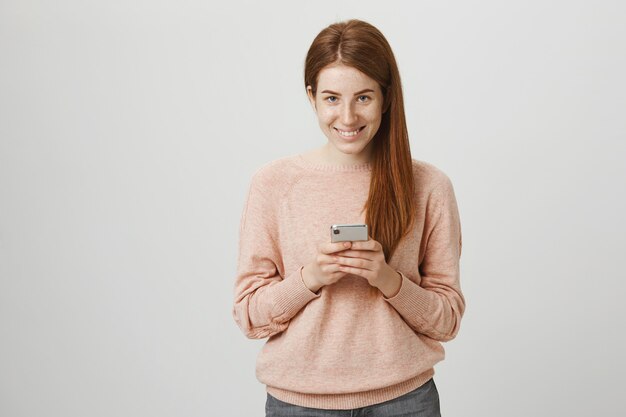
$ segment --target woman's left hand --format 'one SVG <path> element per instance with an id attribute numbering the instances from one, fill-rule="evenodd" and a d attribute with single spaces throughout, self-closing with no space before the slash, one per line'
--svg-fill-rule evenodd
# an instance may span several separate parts
<path id="1" fill-rule="evenodd" d="M 350 249 L 334 253 L 334 259 L 336 263 L 340 265 L 339 270 L 365 278 L 372 286 L 377 288 L 388 298 L 392 297 L 397 294 L 401 286 L 402 278 L 400 274 L 386 263 L 382 245 L 370 237 L 368 241 L 353 241 Z"/>

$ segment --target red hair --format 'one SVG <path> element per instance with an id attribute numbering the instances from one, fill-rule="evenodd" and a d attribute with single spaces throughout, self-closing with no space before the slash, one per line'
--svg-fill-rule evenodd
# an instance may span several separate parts
<path id="1" fill-rule="evenodd" d="M 339 63 L 355 68 L 376 81 L 382 90 L 384 99 L 382 120 L 379 128 L 373 139 L 371 179 L 368 198 L 365 204 L 366 218 L 371 237 L 382 244 L 386 260 L 389 260 L 402 237 L 409 231 L 415 217 L 414 182 L 411 153 L 405 116 L 400 76 L 392 49 L 382 33 L 372 25 L 360 20 L 352 19 L 347 21 L 331 24 L 320 32 L 312 43 L 306 56 L 304 75 L 305 88 L 311 86 L 313 96 L 316 96 L 318 75 L 322 69 L 331 64 Z"/>

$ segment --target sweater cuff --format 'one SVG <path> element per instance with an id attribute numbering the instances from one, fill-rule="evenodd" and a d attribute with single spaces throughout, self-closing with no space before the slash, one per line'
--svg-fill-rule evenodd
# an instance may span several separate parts
<path id="1" fill-rule="evenodd" d="M 321 295 L 313 292 L 305 285 L 301 275 L 301 272 L 304 266 L 302 266 L 284 278 L 280 286 L 280 291 L 276 292 L 275 299 L 276 307 L 288 317 L 292 317 L 308 303 L 312 300 L 321 296 Z"/>
<path id="2" fill-rule="evenodd" d="M 430 292 L 412 281 L 401 272 L 398 271 L 402 277 L 401 286 L 397 294 L 389 298 L 383 297 L 383 299 L 393 306 L 402 316 L 413 316 L 416 314 L 421 317 L 428 311 L 428 307 L 430 303 Z"/>

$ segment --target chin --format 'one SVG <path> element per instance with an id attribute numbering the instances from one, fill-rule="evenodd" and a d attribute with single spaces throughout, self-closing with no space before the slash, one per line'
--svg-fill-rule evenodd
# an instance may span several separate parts
<path id="1" fill-rule="evenodd" d="M 362 149 L 362 147 L 360 143 L 345 143 L 334 141 L 331 142 L 335 148 L 340 149 L 347 152 L 355 152 L 353 151 L 358 150 Z"/>

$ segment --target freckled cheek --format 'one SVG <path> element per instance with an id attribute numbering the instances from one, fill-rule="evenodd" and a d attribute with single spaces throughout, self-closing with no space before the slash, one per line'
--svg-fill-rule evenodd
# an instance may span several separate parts
<path id="1" fill-rule="evenodd" d="M 366 117 L 371 120 L 377 119 L 382 117 L 382 109 L 379 107 L 373 107 L 368 109 L 366 113 Z"/>
<path id="2" fill-rule="evenodd" d="M 325 123 L 330 123 L 336 120 L 337 116 L 331 111 L 319 111 L 318 115 L 320 122 Z"/>

